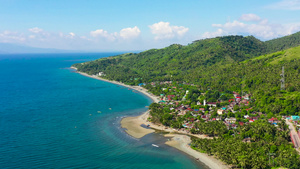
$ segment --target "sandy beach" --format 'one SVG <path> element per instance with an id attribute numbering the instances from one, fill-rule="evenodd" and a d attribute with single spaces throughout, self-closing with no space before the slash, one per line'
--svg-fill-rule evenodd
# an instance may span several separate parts
<path id="1" fill-rule="evenodd" d="M 139 116 L 135 117 L 127 117 L 122 119 L 121 122 L 121 126 L 126 129 L 125 131 L 130 135 L 136 138 L 140 138 L 150 133 L 152 133 L 156 131 L 152 129 L 147 129 L 143 127 L 141 127 L 142 124 L 149 125 L 146 123 L 144 123 L 148 117 L 147 112 Z"/>
<path id="2" fill-rule="evenodd" d="M 149 116 L 149 110 L 141 115 L 133 117 L 126 117 L 121 120 L 121 127 L 126 129 L 126 132 L 133 137 L 137 138 L 141 138 L 147 134 L 155 132 L 154 129 L 168 132 L 171 134 L 166 134 L 165 137 L 171 137 L 171 140 L 166 142 L 166 144 L 182 151 L 197 159 L 212 169 L 228 169 L 229 167 L 220 161 L 213 157 L 209 156 L 205 154 L 192 149 L 189 145 L 191 141 L 190 136 L 197 137 L 203 139 L 212 139 L 204 135 L 197 135 L 189 133 L 185 131 L 180 131 L 165 126 L 152 123 L 147 120 Z M 151 98 L 154 102 L 158 103 L 160 99 L 156 96 L 148 92 L 148 90 L 139 86 L 131 86 L 115 81 L 111 81 L 107 80 L 95 75 L 89 75 L 85 73 L 76 71 L 82 75 L 100 80 L 115 84 L 124 86 L 138 91 L 142 93 Z M 145 125 L 145 126 L 149 125 L 151 127 L 148 129 L 143 127 L 140 125 Z M 70 68 L 77 70 L 74 66 Z"/>
<path id="3" fill-rule="evenodd" d="M 212 169 L 228 169 L 229 167 L 220 161 L 215 158 L 204 153 L 201 153 L 191 148 L 189 145 L 191 142 L 190 136 L 185 135 L 173 134 L 166 134 L 165 137 L 172 137 L 171 140 L 166 142 L 167 145 L 177 148 L 177 149 L 182 151 L 197 159 Z"/>

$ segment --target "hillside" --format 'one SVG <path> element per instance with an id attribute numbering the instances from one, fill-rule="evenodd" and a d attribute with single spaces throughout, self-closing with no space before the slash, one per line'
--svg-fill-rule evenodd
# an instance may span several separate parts
<path id="1" fill-rule="evenodd" d="M 287 36 L 280 38 L 275 39 L 267 41 L 265 43 L 267 47 L 267 51 L 268 53 L 272 53 L 278 51 L 287 49 L 293 47 L 299 46 L 300 42 L 300 32 L 297 32 L 297 33 Z"/>
<path id="2" fill-rule="evenodd" d="M 265 53 L 266 48 L 263 42 L 260 41 L 251 36 L 247 37 L 237 36 L 228 36 L 226 37 L 222 37 L 197 41 L 194 42 L 186 46 L 175 44 L 162 49 L 153 49 L 136 54 L 132 53 L 98 60 L 81 65 L 79 64 L 75 65 L 79 70 L 91 74 L 95 74 L 99 72 L 105 72 L 107 78 L 134 84 L 135 82 L 129 79 L 140 78 L 145 80 L 142 81 L 146 82 L 154 80 L 167 80 L 171 78 L 174 80 L 179 80 L 185 77 L 189 74 L 200 68 L 209 67 L 213 65 L 221 65 L 233 63 L 236 63 Z"/>
<path id="3" fill-rule="evenodd" d="M 223 91 L 236 91 L 240 93 L 241 91 L 253 94 L 254 98 L 256 99 L 257 111 L 269 112 L 285 114 L 293 114 L 300 111 L 300 48 L 298 39 L 299 33 L 281 38 L 265 42 L 260 41 L 251 36 L 246 37 L 238 36 L 229 36 L 197 41 L 185 46 L 175 44 L 163 49 L 153 49 L 136 54 L 131 53 L 115 56 L 81 64 L 75 64 L 79 71 L 85 72 L 91 74 L 96 74 L 103 71 L 106 75 L 105 78 L 120 81 L 132 85 L 136 85 L 142 82 L 146 83 L 156 81 L 164 81 L 168 80 L 177 81 L 184 81 L 198 85 L 200 90 L 204 91 L 212 89 Z M 285 92 L 280 90 L 280 74 L 283 66 L 285 67 L 286 88 Z M 289 48 L 280 52 L 281 48 Z M 289 47 L 298 45 L 298 47 L 290 48 Z M 275 51 L 274 53 L 268 53 L 268 51 Z"/>

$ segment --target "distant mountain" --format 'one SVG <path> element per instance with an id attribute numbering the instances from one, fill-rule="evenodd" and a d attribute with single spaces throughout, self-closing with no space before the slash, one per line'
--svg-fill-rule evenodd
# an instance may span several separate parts
<path id="1" fill-rule="evenodd" d="M 0 54 L 5 54 L 22 53 L 70 53 L 75 52 L 77 51 L 65 50 L 56 49 L 46 48 L 38 48 L 26 46 L 22 45 L 6 43 L 0 43 Z"/>

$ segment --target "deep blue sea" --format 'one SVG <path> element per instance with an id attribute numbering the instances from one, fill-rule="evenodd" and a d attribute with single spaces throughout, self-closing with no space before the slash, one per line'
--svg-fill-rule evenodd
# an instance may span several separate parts
<path id="1" fill-rule="evenodd" d="M 120 117 L 137 115 L 145 111 L 147 106 L 152 102 L 149 98 L 139 93 L 135 93 L 116 85 L 80 75 L 69 68 L 72 64 L 87 61 L 118 54 L 119 53 L 103 53 L 99 54 L 36 54 L 0 55 L 0 169 L 63 168 L 111 168 L 174 169 L 178 168 L 182 169 L 203 168 L 197 161 L 175 149 L 164 144 L 165 140 L 161 133 L 150 134 L 140 139 L 135 139 L 126 134 L 120 126 Z M 153 143 L 159 145 L 159 148 L 151 146 Z"/>

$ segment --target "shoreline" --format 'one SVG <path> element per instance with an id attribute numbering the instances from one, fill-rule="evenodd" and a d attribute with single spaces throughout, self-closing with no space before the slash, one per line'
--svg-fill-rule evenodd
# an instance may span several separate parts
<path id="1" fill-rule="evenodd" d="M 111 81 L 100 77 L 95 75 L 91 75 L 81 72 L 77 71 L 77 68 L 75 67 L 71 67 L 71 69 L 75 69 L 77 73 L 78 73 L 84 76 L 96 79 L 110 83 L 111 83 L 123 86 L 129 88 L 130 88 L 139 92 L 140 92 L 145 95 L 149 97 L 152 101 L 157 103 L 159 102 L 159 98 L 156 96 L 148 92 L 148 90 L 142 87 L 138 86 L 133 86 L 127 85 L 123 83 L 115 81 Z"/>
<path id="2" fill-rule="evenodd" d="M 164 144 L 166 144 L 175 148 L 197 159 L 201 162 L 207 166 L 212 169 L 227 169 L 230 167 L 221 161 L 215 158 L 204 153 L 199 152 L 191 148 L 189 145 L 191 141 L 191 136 L 197 137 L 203 139 L 212 139 L 203 135 L 197 135 L 188 133 L 183 131 L 179 131 L 162 125 L 158 125 L 148 121 L 149 114 L 149 110 L 138 116 L 128 117 L 122 118 L 121 122 L 121 127 L 124 128 L 126 133 L 135 138 L 141 138 L 148 134 L 156 132 L 154 129 L 169 132 L 169 134 L 165 134 L 165 137 L 171 137 L 171 139 Z M 75 69 L 77 73 L 81 74 L 81 75 L 96 79 L 115 84 L 130 88 L 134 90 L 138 91 L 150 98 L 153 102 L 158 103 L 160 98 L 148 92 L 148 90 L 142 87 L 138 86 L 131 86 L 115 81 L 111 81 L 100 77 L 95 75 L 89 75 L 85 73 L 77 71 L 77 68 L 71 66 L 71 69 Z M 150 128 L 145 128 L 140 125 L 150 125 Z"/>

